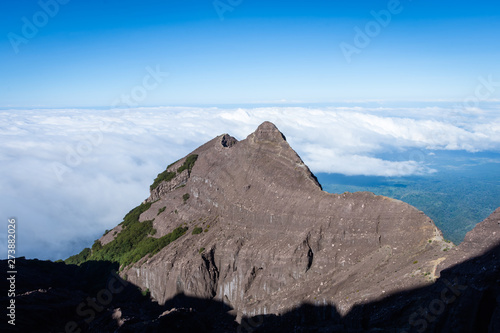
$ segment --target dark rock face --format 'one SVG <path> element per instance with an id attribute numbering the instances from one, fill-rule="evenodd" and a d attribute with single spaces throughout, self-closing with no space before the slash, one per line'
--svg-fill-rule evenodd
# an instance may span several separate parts
<path id="1" fill-rule="evenodd" d="M 102 267 L 103 262 L 88 262 L 80 266 L 22 261 L 20 267 L 19 314 L 28 318 L 20 329 L 29 332 L 62 332 L 66 323 L 73 320 L 83 332 L 353 332 L 377 331 L 398 332 L 500 332 L 500 208 L 467 235 L 464 242 L 456 247 L 443 240 L 441 233 L 427 216 L 408 204 L 366 192 L 334 194 L 324 192 L 313 174 L 288 144 L 283 134 L 272 123 L 266 122 L 244 140 L 239 141 L 224 133 L 195 150 L 197 158 L 193 168 L 178 172 L 187 157 L 169 166 L 168 171 L 176 172 L 175 177 L 153 189 L 146 201 L 153 204 L 140 217 L 141 222 L 154 219 L 155 237 L 166 235 L 180 225 L 188 225 L 188 232 L 153 256 L 147 256 L 122 271 L 120 281 L 128 285 L 108 303 L 102 305 L 92 320 L 76 311 L 81 303 L 96 299 L 108 282 L 117 277 Z M 118 226 L 100 239 L 102 244 L 110 242 L 123 230 Z M 140 289 L 150 291 L 153 300 L 141 295 Z"/>
<path id="2" fill-rule="evenodd" d="M 0 322 L 0 332 L 58 333 L 65 332 L 79 333 L 86 332 L 235 332 L 237 325 L 234 321 L 234 317 L 227 313 L 230 309 L 223 304 L 208 300 L 192 299 L 179 295 L 167 302 L 164 306 L 160 306 L 142 293 L 140 289 L 120 278 L 115 271 L 118 267 L 111 262 L 87 262 L 79 266 L 47 261 L 29 260 L 18 258 L 16 264 L 18 273 L 16 277 L 15 317 L 15 326 L 8 324 L 6 319 Z M 10 301 L 6 293 L 0 296 L 0 304 L 7 305 Z M 0 260 L 0 268 L 7 272 L 7 260 Z M 8 290 L 7 280 L 2 278 L 2 290 Z"/>

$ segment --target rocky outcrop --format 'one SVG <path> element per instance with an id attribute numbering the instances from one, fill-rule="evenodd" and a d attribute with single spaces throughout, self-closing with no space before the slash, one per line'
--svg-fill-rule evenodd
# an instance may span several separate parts
<path id="1" fill-rule="evenodd" d="M 195 297 L 219 300 L 236 309 L 240 316 L 286 312 L 305 301 L 315 304 L 335 304 L 341 314 L 345 314 L 356 304 L 373 301 L 395 292 L 432 283 L 439 274 L 437 267 L 452 244 L 446 243 L 430 218 L 406 203 L 370 193 L 329 194 L 323 191 L 316 178 L 287 142 L 284 135 L 271 123 L 265 122 L 244 140 L 238 142 L 227 134 L 217 137 L 194 151 L 198 158 L 190 174 L 180 174 L 170 182 L 163 182 L 146 201 L 153 203 L 150 209 L 141 215 L 141 221 L 155 218 L 154 224 L 159 238 L 185 222 L 192 231 L 196 226 L 205 230 L 200 234 L 187 234 L 152 257 L 144 259 L 124 271 L 128 280 L 144 289 L 148 288 L 155 299 L 162 303 L 180 293 Z M 182 159 L 171 166 L 171 170 L 178 168 L 185 160 Z M 186 192 L 190 196 L 187 201 L 182 199 Z M 157 217 L 157 212 L 164 207 L 164 212 Z"/>
<path id="2" fill-rule="evenodd" d="M 450 250 L 446 259 L 439 265 L 438 270 L 440 271 L 448 268 L 470 259 L 470 258 L 482 255 L 500 245 L 500 208 L 498 208 L 486 219 L 475 226 L 475 228 L 467 233 L 463 242 L 458 246 Z"/>

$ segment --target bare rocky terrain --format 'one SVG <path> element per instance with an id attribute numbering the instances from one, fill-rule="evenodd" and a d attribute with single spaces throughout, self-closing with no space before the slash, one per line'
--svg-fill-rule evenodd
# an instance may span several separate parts
<path id="1" fill-rule="evenodd" d="M 332 194 L 323 191 L 316 178 L 287 142 L 284 135 L 271 123 L 265 122 L 244 140 L 238 141 L 226 133 L 215 138 L 168 167 L 165 173 L 168 177 L 151 188 L 151 193 L 144 203 L 148 208 L 140 214 L 138 221 L 151 224 L 155 232 L 147 237 L 161 239 L 180 227 L 187 228 L 186 232 L 166 246 L 120 269 L 121 279 L 136 289 L 110 303 L 98 318 L 81 326 L 90 331 L 160 331 L 163 326 L 173 331 L 308 332 L 360 332 L 369 330 L 431 332 L 500 332 L 500 208 L 468 233 L 464 242 L 458 246 L 446 241 L 431 219 L 422 212 L 403 202 L 367 192 Z M 92 252 L 111 246 L 128 227 L 122 223 L 101 238 Z M 76 299 L 91 291 L 77 288 Z M 151 299 L 140 297 L 139 289 L 150 293 Z M 60 288 L 67 291 L 70 287 L 61 282 Z M 132 310 L 140 303 L 144 311 Z M 185 168 L 188 159 L 194 163 Z M 74 316 L 79 323 L 84 319 Z"/>
<path id="2" fill-rule="evenodd" d="M 153 191 L 147 201 L 154 202 L 150 209 L 141 215 L 142 220 L 154 219 L 158 237 L 185 223 L 191 228 L 198 226 L 209 230 L 198 235 L 188 234 L 150 258 L 144 259 L 124 271 L 128 280 L 145 289 L 149 288 L 152 295 L 160 304 L 180 293 L 196 297 L 217 299 L 236 309 L 239 316 L 287 312 L 303 302 L 319 305 L 336 304 L 341 314 L 347 313 L 355 304 L 372 301 L 394 292 L 432 283 L 436 276 L 436 266 L 444 257 L 444 250 L 450 248 L 431 220 L 421 212 L 405 203 L 369 193 L 347 193 L 339 195 L 324 192 L 314 176 L 273 124 L 266 122 L 244 140 L 239 142 L 225 134 L 216 138 L 194 151 L 198 158 L 190 174 L 185 171 L 169 182 L 165 182 Z M 182 197 L 186 192 L 191 196 L 187 203 L 183 203 Z M 165 212 L 156 218 L 157 210 L 166 206 Z M 173 171 L 182 164 L 182 160 L 171 166 Z"/>

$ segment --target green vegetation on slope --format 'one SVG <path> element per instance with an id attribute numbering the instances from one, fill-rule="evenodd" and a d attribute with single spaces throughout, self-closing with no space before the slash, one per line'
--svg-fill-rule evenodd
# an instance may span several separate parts
<path id="1" fill-rule="evenodd" d="M 191 171 L 198 157 L 198 155 L 194 154 L 193 155 L 189 155 L 186 159 L 186 161 L 177 169 L 177 173 L 179 173 L 179 174 L 183 171 L 187 169 L 189 174 L 190 174 Z"/>
<path id="2" fill-rule="evenodd" d="M 180 237 L 185 234 L 189 227 L 178 227 L 170 233 L 162 237 L 158 238 L 147 237 L 143 239 L 143 241 L 136 247 L 125 256 L 122 263 L 125 266 L 136 262 L 142 258 L 147 255 L 151 256 L 159 252 L 163 248 Z"/>
<path id="3" fill-rule="evenodd" d="M 174 172 L 170 172 L 166 170 L 164 172 L 160 173 L 154 181 L 152 185 L 150 185 L 150 190 L 154 190 L 161 182 L 165 181 L 167 182 L 173 179 L 176 175 L 176 173 Z"/>
<path id="4" fill-rule="evenodd" d="M 199 234 L 203 232 L 203 229 L 200 227 L 195 227 L 192 232 L 193 235 Z"/>
<path id="5" fill-rule="evenodd" d="M 122 223 L 123 229 L 114 240 L 103 246 L 98 239 L 92 247 L 92 250 L 86 248 L 81 253 L 71 257 L 64 261 L 68 264 L 79 264 L 91 260 L 117 262 L 122 268 L 136 262 L 148 254 L 153 255 L 172 242 L 186 233 L 188 227 L 179 227 L 175 229 L 170 233 L 160 238 L 149 237 L 157 232 L 153 227 L 153 220 L 148 220 L 143 222 L 139 222 L 139 218 L 141 214 L 150 208 L 151 203 L 148 203 L 140 205 L 129 212 L 125 217 Z"/>
<path id="6" fill-rule="evenodd" d="M 165 206 L 161 208 L 158 210 L 157 217 L 159 215 L 166 210 L 166 207 Z"/>
<path id="7" fill-rule="evenodd" d="M 72 256 L 68 258 L 64 261 L 67 264 L 79 264 L 84 262 L 88 260 L 86 259 L 91 255 L 91 251 L 90 248 L 84 248 L 80 253 Z"/>
<path id="8" fill-rule="evenodd" d="M 136 262 L 147 255 L 153 255 L 172 242 L 186 233 L 189 227 L 178 227 L 168 234 L 159 238 L 150 237 L 157 232 L 153 227 L 153 220 L 139 222 L 139 216 L 150 208 L 152 203 L 146 203 L 138 206 L 130 211 L 124 218 L 121 224 L 123 228 L 114 240 L 103 246 L 99 240 L 95 241 L 91 249 L 86 248 L 76 255 L 72 256 L 64 261 L 68 264 L 75 264 L 79 265 L 84 262 L 91 260 L 102 261 L 108 261 L 120 264 L 122 268 Z M 182 173 L 185 169 L 190 174 L 193 167 L 198 157 L 195 153 L 188 156 L 184 162 L 176 171 L 168 171 L 168 169 L 176 163 L 170 164 L 165 171 L 159 174 L 150 187 L 150 190 L 154 190 L 163 181 L 171 181 L 176 175 Z M 185 193 L 183 196 L 184 203 L 189 199 L 189 194 Z M 157 215 L 161 214 L 167 207 L 159 208 Z M 106 234 L 110 230 L 106 230 Z"/>
<path id="9" fill-rule="evenodd" d="M 174 164 L 169 165 L 166 170 L 159 174 L 150 187 L 150 190 L 153 190 L 158 187 L 161 182 L 166 181 L 166 182 L 170 181 L 178 174 L 179 174 L 185 170 L 188 170 L 188 174 L 190 174 L 193 167 L 198 157 L 198 155 L 196 154 L 192 154 L 187 157 L 185 161 L 177 170 L 177 172 L 172 172 L 167 170 Z"/>

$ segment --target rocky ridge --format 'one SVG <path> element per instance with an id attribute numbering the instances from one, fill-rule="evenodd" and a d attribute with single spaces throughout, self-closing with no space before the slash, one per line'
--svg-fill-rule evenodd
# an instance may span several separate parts
<path id="1" fill-rule="evenodd" d="M 406 203 L 369 193 L 330 194 L 323 191 L 313 174 L 288 144 L 284 135 L 271 123 L 265 122 L 244 140 L 238 141 L 227 134 L 217 137 L 194 151 L 198 158 L 191 172 L 185 170 L 170 181 L 161 183 L 146 201 L 152 204 L 150 209 L 141 215 L 141 221 L 155 218 L 154 227 L 159 231 L 155 237 L 160 237 L 180 225 L 188 225 L 191 230 L 197 227 L 206 231 L 195 235 L 190 232 L 152 257 L 143 259 L 122 273 L 130 282 L 151 291 L 151 295 L 161 304 L 178 294 L 221 301 L 237 310 L 239 317 L 269 313 L 282 314 L 305 302 L 317 305 L 335 304 L 340 314 L 346 314 L 356 304 L 371 302 L 396 292 L 431 284 L 439 276 L 440 268 L 451 252 L 445 252 L 453 246 L 446 242 L 430 218 Z M 174 171 L 184 163 L 182 159 L 169 167 Z M 164 207 L 164 212 L 157 216 L 157 212 Z M 189 195 L 189 200 L 182 200 L 185 194 Z"/>

